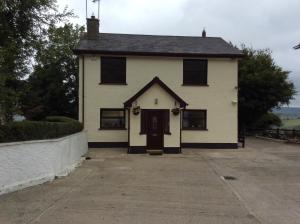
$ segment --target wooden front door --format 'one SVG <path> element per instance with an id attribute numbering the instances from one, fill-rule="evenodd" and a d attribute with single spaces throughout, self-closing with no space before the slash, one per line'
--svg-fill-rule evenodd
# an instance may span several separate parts
<path id="1" fill-rule="evenodd" d="M 163 111 L 157 110 L 149 110 L 147 115 L 147 145 L 148 149 L 161 149 L 163 148 L 164 128 L 164 115 Z"/>

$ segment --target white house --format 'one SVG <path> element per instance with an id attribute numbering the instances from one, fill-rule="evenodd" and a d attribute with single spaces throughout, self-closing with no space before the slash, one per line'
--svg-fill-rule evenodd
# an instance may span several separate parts
<path id="1" fill-rule="evenodd" d="M 88 135 L 89 147 L 93 148 L 114 147 L 128 147 L 128 153 L 143 153 L 150 149 L 159 149 L 167 153 L 180 153 L 182 148 L 237 148 L 238 134 L 238 109 L 237 100 L 238 60 L 243 56 L 242 52 L 230 45 L 221 38 L 213 37 L 207 37 L 204 31 L 201 37 L 173 36 L 136 35 L 99 33 L 99 20 L 93 17 L 87 20 L 87 32 L 81 39 L 74 53 L 78 55 L 80 71 L 79 78 L 79 120 L 83 123 Z"/>

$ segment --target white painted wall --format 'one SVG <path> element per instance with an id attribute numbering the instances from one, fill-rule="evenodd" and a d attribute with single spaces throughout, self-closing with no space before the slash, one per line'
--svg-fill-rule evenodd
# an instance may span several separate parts
<path id="1" fill-rule="evenodd" d="M 86 154 L 88 149 L 87 144 L 87 138 L 85 132 L 75 134 L 57 139 L 49 140 L 31 141 L 8 143 L 0 144 L 0 195 L 6 193 L 53 180 L 57 176 L 63 176 L 67 175 L 81 163 L 83 159 L 82 155 Z"/>
<path id="2" fill-rule="evenodd" d="M 101 55 L 85 55 L 85 64 L 84 68 L 85 78 L 84 112 L 85 116 L 84 124 L 85 128 L 88 132 L 88 141 L 93 142 L 128 142 L 128 130 L 109 131 L 105 130 L 99 130 L 100 124 L 100 108 L 123 108 L 123 103 L 135 94 L 156 76 L 157 76 L 177 94 L 188 103 L 187 109 L 207 109 L 207 131 L 182 131 L 182 143 L 237 143 L 238 123 L 237 109 L 238 105 L 232 102 L 238 100 L 237 92 L 238 60 L 225 58 L 208 58 L 208 86 L 182 86 L 183 74 L 183 58 L 153 57 L 131 56 L 127 56 L 126 72 L 128 85 L 99 85 L 101 65 L 100 60 Z M 82 91 L 80 94 L 80 121 L 82 116 Z M 82 78 L 82 58 L 80 61 L 80 81 Z M 145 141 L 141 139 L 136 139 L 136 144 L 140 144 Z M 173 142 L 171 139 L 166 142 Z"/>

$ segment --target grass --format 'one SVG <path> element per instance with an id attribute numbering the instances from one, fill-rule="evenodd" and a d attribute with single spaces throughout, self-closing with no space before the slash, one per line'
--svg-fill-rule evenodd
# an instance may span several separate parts
<path id="1" fill-rule="evenodd" d="M 286 120 L 282 120 L 282 124 L 281 128 L 286 129 L 293 129 L 300 130 L 300 119 L 284 119 Z"/>

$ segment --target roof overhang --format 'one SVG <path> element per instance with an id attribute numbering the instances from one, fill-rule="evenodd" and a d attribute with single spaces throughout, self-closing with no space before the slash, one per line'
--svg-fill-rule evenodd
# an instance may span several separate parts
<path id="1" fill-rule="evenodd" d="M 171 57 L 194 57 L 215 58 L 242 58 L 246 55 L 242 54 L 224 54 L 220 53 L 212 54 L 190 53 L 180 53 L 160 52 L 142 52 L 122 51 L 109 51 L 95 50 L 79 49 L 75 49 L 74 48 L 73 53 L 77 55 L 88 54 L 93 54 L 110 55 L 114 56 L 118 55 L 122 55 L 143 56 L 150 56 Z"/>
<path id="2" fill-rule="evenodd" d="M 179 103 L 181 108 L 185 108 L 188 104 L 172 90 L 163 82 L 157 77 L 156 77 L 146 85 L 139 91 L 133 96 L 125 102 L 124 101 L 124 106 L 125 108 L 129 108 L 132 107 L 133 102 L 134 102 L 142 95 L 148 90 L 155 84 L 159 85 L 162 89 L 163 89 Z"/>

